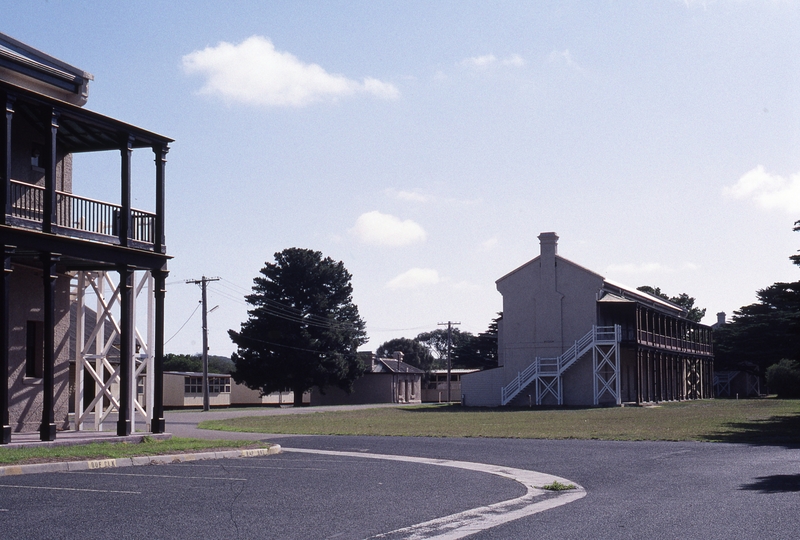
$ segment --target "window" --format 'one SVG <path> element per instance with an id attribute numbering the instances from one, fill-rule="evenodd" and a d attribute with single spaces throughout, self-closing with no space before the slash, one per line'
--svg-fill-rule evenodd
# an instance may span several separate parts
<path id="1" fill-rule="evenodd" d="M 209 393 L 230 393 L 230 389 L 229 378 L 217 377 L 209 377 Z"/>
<path id="2" fill-rule="evenodd" d="M 43 352 L 44 346 L 43 342 L 44 332 L 43 322 L 39 321 L 27 321 L 26 334 L 26 369 L 25 376 L 31 378 L 43 378 Z"/>
<path id="3" fill-rule="evenodd" d="M 203 394 L 202 377 L 191 377 L 187 376 L 185 379 L 185 394 Z"/>
<path id="4" fill-rule="evenodd" d="M 230 377 L 208 377 L 209 392 L 210 394 L 221 393 L 230 393 Z M 203 394 L 203 377 L 185 376 L 185 394 Z"/>

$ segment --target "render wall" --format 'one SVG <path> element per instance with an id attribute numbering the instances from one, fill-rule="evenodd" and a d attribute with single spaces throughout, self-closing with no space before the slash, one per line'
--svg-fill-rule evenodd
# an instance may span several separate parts
<path id="1" fill-rule="evenodd" d="M 44 322 L 44 287 L 41 269 L 13 265 L 10 280 L 9 319 L 9 413 L 12 430 L 18 432 L 33 432 L 39 429 L 42 419 L 43 397 L 43 379 L 26 377 L 26 341 L 28 321 Z M 68 410 L 69 406 L 69 325 L 70 275 L 59 274 L 56 281 L 55 304 L 55 323 L 54 406 L 54 419 L 57 429 L 61 430 L 69 428 Z"/>
<path id="2" fill-rule="evenodd" d="M 349 394 L 336 387 L 327 387 L 324 394 L 316 388 L 312 391 L 310 404 L 314 406 L 353 404 L 388 403 L 421 403 L 421 374 L 403 374 L 399 375 L 390 373 L 373 373 L 362 376 L 353 383 L 353 392 Z"/>
<path id="3" fill-rule="evenodd" d="M 262 396 L 260 390 L 254 390 L 249 388 L 245 385 L 232 382 L 231 387 L 231 406 L 256 405 L 292 405 L 294 400 L 294 395 L 292 391 L 275 392 Z M 306 404 L 310 403 L 310 392 L 303 393 L 303 403 Z"/>
<path id="4" fill-rule="evenodd" d="M 184 395 L 185 391 L 184 376 L 180 375 L 170 374 L 165 373 L 163 376 L 163 406 L 171 408 L 174 407 L 184 407 Z"/>
<path id="5" fill-rule="evenodd" d="M 495 407 L 501 405 L 501 387 L 503 386 L 505 378 L 503 366 L 496 368 L 463 375 L 461 378 L 461 394 L 463 398 L 463 405 L 473 407 Z"/>
<path id="6" fill-rule="evenodd" d="M 503 278 L 497 282 L 498 291 L 503 295 L 503 324 L 500 330 L 499 351 L 505 371 L 501 385 L 505 385 L 531 364 L 536 357 L 556 357 L 591 330 L 596 321 L 596 296 L 603 283 L 602 277 L 571 262 L 557 256 L 553 258 L 539 257 Z M 586 369 L 580 362 L 567 371 Z M 580 382 L 583 378 L 576 377 L 582 392 L 584 384 Z"/>
<path id="7" fill-rule="evenodd" d="M 189 407 L 203 407 L 203 394 L 186 394 L 185 389 L 185 379 L 186 375 L 175 373 L 165 373 L 163 376 L 163 406 L 172 408 Z M 214 407 L 226 407 L 231 405 L 231 393 L 218 392 L 220 393 L 209 393 L 209 406 Z"/>

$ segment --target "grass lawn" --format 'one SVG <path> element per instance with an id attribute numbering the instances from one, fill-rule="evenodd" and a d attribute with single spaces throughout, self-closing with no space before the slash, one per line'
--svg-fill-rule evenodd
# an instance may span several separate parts
<path id="1" fill-rule="evenodd" d="M 145 437 L 144 441 L 140 443 L 113 443 L 105 442 L 68 446 L 20 448 L 0 448 L 0 465 L 87 460 L 102 459 L 113 459 L 130 457 L 200 452 L 216 450 L 266 447 L 270 445 L 247 440 L 209 440 L 186 438 L 173 438 L 165 440 L 158 440 Z"/>
<path id="2" fill-rule="evenodd" d="M 463 408 L 457 405 L 422 405 L 418 407 L 381 408 L 294 415 L 248 417 L 201 422 L 200 428 L 232 431 L 295 434 L 518 438 L 701 441 L 800 446 L 800 400 L 757 399 L 751 400 L 728 400 L 718 399 L 664 404 L 650 407 L 560 409 L 481 409 Z"/>

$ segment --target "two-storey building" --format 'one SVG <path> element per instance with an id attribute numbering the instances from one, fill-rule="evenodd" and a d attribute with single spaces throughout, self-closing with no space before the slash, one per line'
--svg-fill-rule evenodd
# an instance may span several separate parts
<path id="1" fill-rule="evenodd" d="M 69 429 L 70 364 L 74 371 L 75 429 L 85 428 L 86 413 L 91 410 L 99 427 L 112 411 L 117 415 L 117 435 L 131 434 L 137 413 L 153 433 L 163 432 L 161 362 L 163 357 L 164 291 L 167 263 L 164 229 L 165 162 L 170 139 L 83 108 L 92 75 L 0 33 L 0 98 L 3 108 L 0 130 L 0 238 L 3 266 L 0 297 L 0 443 L 10 443 L 13 432 L 39 430 L 41 440 L 55 440 L 57 430 Z M 118 200 L 110 202 L 97 201 L 84 191 L 89 183 L 73 165 L 74 157 L 87 152 L 113 152 L 119 159 L 119 174 L 101 180 L 117 186 Z M 132 153 L 138 150 L 152 152 L 154 163 L 150 190 L 154 198 L 148 211 L 132 208 Z M 87 297 L 95 301 L 95 319 L 88 341 L 84 331 Z M 146 320 L 147 331 L 135 330 L 139 318 Z M 136 313 L 137 298 L 147 306 Z M 74 358 L 70 357 L 70 335 L 73 339 Z M 70 317 L 70 303 L 78 304 Z"/>
<path id="2" fill-rule="evenodd" d="M 664 299 L 614 282 L 557 254 L 557 234 L 548 232 L 540 234 L 540 255 L 499 279 L 496 287 L 503 297 L 503 316 L 498 322 L 498 368 L 462 376 L 462 393 L 465 404 L 470 406 L 527 405 L 594 405 L 655 402 L 713 397 L 713 357 L 710 327 L 689 320 L 685 309 Z"/>

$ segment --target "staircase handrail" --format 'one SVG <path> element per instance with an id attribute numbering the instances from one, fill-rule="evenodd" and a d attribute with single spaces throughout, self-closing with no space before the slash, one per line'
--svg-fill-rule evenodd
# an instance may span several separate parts
<path id="1" fill-rule="evenodd" d="M 523 389 L 540 376 L 549 376 L 559 377 L 577 361 L 592 349 L 596 344 L 613 343 L 619 343 L 621 339 L 621 329 L 620 325 L 608 326 L 594 326 L 585 336 L 575 341 L 573 345 L 558 357 L 538 357 L 524 370 L 518 373 L 516 377 L 505 386 L 501 388 L 501 404 L 505 405 L 509 402 Z"/>
<path id="2" fill-rule="evenodd" d="M 538 370 L 538 363 L 534 362 L 521 372 L 518 372 L 517 376 L 510 382 L 506 386 L 501 388 L 501 403 L 504 405 L 532 380 L 536 377 Z M 523 381 L 528 381 L 524 384 L 522 384 Z M 507 394 L 511 397 L 506 398 Z"/>

